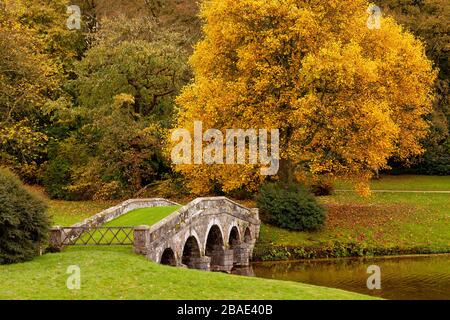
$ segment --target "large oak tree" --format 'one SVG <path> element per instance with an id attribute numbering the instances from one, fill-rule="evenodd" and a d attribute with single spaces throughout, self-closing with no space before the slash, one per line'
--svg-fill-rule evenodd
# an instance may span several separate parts
<path id="1" fill-rule="evenodd" d="M 224 130 L 230 128 L 280 129 L 281 169 L 279 175 L 282 179 L 291 180 L 307 174 L 312 176 L 323 175 L 353 177 L 367 181 L 374 171 L 385 167 L 389 157 L 394 156 L 403 159 L 424 152 L 419 142 L 427 133 L 428 125 L 424 118 L 431 110 L 432 87 L 436 74 L 425 55 L 423 44 L 390 18 L 381 18 L 381 28 L 368 28 L 369 2 L 362 0 L 207 0 L 202 4 L 201 15 L 205 22 L 203 40 L 197 44 L 191 62 L 196 78 L 177 100 L 180 106 L 178 127 L 193 130 L 194 120 L 203 121 L 203 127 Z M 176 169 L 188 177 L 195 192 L 208 192 L 216 185 L 227 191 L 243 188 L 254 189 L 263 181 L 258 166 L 252 165 L 177 165 Z"/>

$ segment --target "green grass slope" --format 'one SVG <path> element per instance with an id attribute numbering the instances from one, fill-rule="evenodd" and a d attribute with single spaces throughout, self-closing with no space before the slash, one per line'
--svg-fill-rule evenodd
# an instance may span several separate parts
<path id="1" fill-rule="evenodd" d="M 174 206 L 155 207 L 147 208 L 143 208 L 134 210 L 123 215 L 105 224 L 104 226 L 135 226 L 146 225 L 150 226 L 158 222 L 166 217 L 181 207 L 182 206 Z"/>
<path id="2" fill-rule="evenodd" d="M 32 261 L 20 264 L 0 266 L 0 299 L 147 299 L 256 299 L 374 299 L 367 296 L 335 289 L 320 287 L 293 282 L 246 277 L 163 266 L 149 261 L 144 257 L 133 254 L 130 247 L 111 247 L 107 248 L 71 248 L 61 253 L 49 254 L 39 257 Z M 76 265 L 80 267 L 81 273 L 81 290 L 69 290 L 66 286 L 66 282 L 69 275 L 65 273 L 70 265 Z"/>

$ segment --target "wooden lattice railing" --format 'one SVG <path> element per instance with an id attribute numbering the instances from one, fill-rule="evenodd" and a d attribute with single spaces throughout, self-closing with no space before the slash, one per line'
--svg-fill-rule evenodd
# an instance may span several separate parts
<path id="1" fill-rule="evenodd" d="M 64 227 L 60 229 L 61 233 L 60 234 L 61 238 L 60 243 L 63 246 L 100 246 L 123 245 L 133 245 L 134 238 L 133 233 L 134 227 Z"/>

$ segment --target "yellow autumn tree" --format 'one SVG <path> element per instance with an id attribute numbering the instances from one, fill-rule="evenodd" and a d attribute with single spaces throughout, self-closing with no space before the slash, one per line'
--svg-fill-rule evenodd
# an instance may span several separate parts
<path id="1" fill-rule="evenodd" d="M 67 29 L 66 22 L 68 16 L 66 12 L 69 1 L 63 0 L 0 0 L 0 165 L 12 168 L 23 179 L 29 183 L 35 183 L 41 167 L 46 160 L 48 151 L 47 147 L 49 142 L 61 130 L 53 128 L 54 106 L 59 105 L 59 98 L 65 97 L 60 101 L 67 101 L 71 98 L 64 91 L 63 86 L 69 78 L 74 76 L 69 71 L 76 57 L 80 55 L 83 45 L 83 36 L 81 32 Z"/>
<path id="2" fill-rule="evenodd" d="M 432 98 L 431 88 L 436 75 L 431 62 L 425 57 L 423 44 L 389 17 L 381 17 L 378 26 L 372 19 L 377 19 L 369 9 L 370 3 L 362 0 L 205 0 L 201 7 L 201 15 L 204 20 L 204 39 L 196 45 L 191 61 L 195 76 L 193 83 L 187 87 L 178 98 L 179 112 L 176 127 L 193 131 L 194 121 L 202 121 L 204 128 L 215 128 L 223 131 L 230 128 L 280 129 L 280 178 L 290 180 L 307 174 L 311 176 L 329 175 L 368 180 L 375 170 L 387 167 L 387 158 L 395 156 L 403 159 L 424 152 L 419 142 L 426 134 L 428 125 L 424 118 L 430 111 Z M 179 164 L 174 168 L 187 177 L 194 192 L 199 193 L 207 192 L 218 186 L 226 192 L 242 188 L 255 189 L 266 177 L 260 175 L 259 165 L 195 164 Z M 178 142 L 171 141 L 170 148 Z"/>

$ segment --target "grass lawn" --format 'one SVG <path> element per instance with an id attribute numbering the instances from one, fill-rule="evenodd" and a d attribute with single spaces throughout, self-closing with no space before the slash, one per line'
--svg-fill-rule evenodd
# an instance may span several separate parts
<path id="1" fill-rule="evenodd" d="M 408 190 L 415 191 L 413 190 L 424 191 L 450 191 L 450 176 L 432 176 L 410 175 L 398 175 L 396 176 L 382 175 L 380 179 L 375 179 L 370 182 L 371 189 L 376 190 Z M 352 189 L 352 186 L 347 182 L 340 181 L 335 184 L 336 189 Z"/>
<path id="2" fill-rule="evenodd" d="M 120 200 L 112 201 L 75 201 L 53 200 L 48 198 L 41 187 L 31 186 L 26 186 L 27 190 L 45 202 L 48 206 L 48 213 L 51 219 L 53 225 L 66 226 L 70 226 L 94 215 L 108 208 L 115 206 L 121 202 Z"/>
<path id="3" fill-rule="evenodd" d="M 318 232 L 293 232 L 274 227 L 266 224 L 262 224 L 259 245 L 263 246 L 273 245 L 288 246 L 322 246 L 326 243 L 337 241 L 341 243 L 355 243 L 362 247 L 387 249 L 396 248 L 407 250 L 413 250 L 419 248 L 425 248 L 431 252 L 450 252 L 450 194 L 394 193 L 374 193 L 368 198 L 361 197 L 355 193 L 337 193 L 332 196 L 320 197 L 319 201 L 326 205 L 328 209 L 328 215 L 326 225 Z M 397 176 L 385 177 L 373 183 L 371 187 L 396 190 L 402 189 L 417 190 L 450 190 L 450 177 Z"/>
<path id="4" fill-rule="evenodd" d="M 47 202 L 49 206 L 48 212 L 50 216 L 53 225 L 66 226 L 70 226 L 94 215 L 119 203 L 118 201 L 83 201 L 75 202 L 59 200 L 49 200 Z"/>
<path id="5" fill-rule="evenodd" d="M 61 253 L 49 254 L 39 257 L 32 261 L 20 264 L 0 266 L 0 299 L 333 299 L 374 299 L 367 296 L 335 289 L 314 286 L 299 283 L 238 276 L 163 266 L 149 261 L 144 257 L 133 254 L 130 247 L 109 247 L 107 248 L 69 248 Z M 81 273 L 81 290 L 69 290 L 66 286 L 67 276 L 66 271 L 69 265 L 76 265 L 80 267 Z"/>
<path id="6" fill-rule="evenodd" d="M 181 207 L 182 206 L 166 206 L 162 207 L 143 208 L 134 210 L 115 219 L 105 224 L 104 226 L 135 226 L 146 225 L 150 226 L 158 222 L 166 217 Z"/>
<path id="7" fill-rule="evenodd" d="M 368 199 L 362 198 L 354 194 L 339 194 L 331 197 L 323 197 L 319 200 L 328 207 L 328 215 L 326 224 L 322 230 L 315 232 L 293 232 L 263 224 L 261 230 L 261 241 L 285 245 L 314 245 L 324 241 L 336 240 L 346 242 L 359 242 L 371 246 L 426 246 L 437 249 L 442 248 L 450 248 L 450 195 L 440 194 L 375 194 Z"/>

